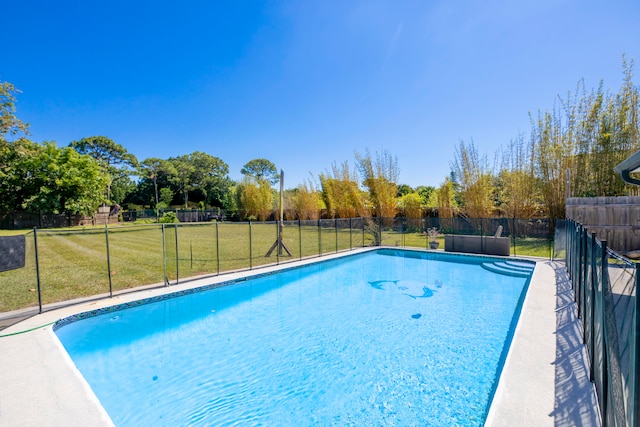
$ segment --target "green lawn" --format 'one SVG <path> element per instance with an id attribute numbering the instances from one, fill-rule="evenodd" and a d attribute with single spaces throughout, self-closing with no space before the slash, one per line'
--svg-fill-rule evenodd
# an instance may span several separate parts
<path id="1" fill-rule="evenodd" d="M 512 238 L 511 247 L 511 255 L 546 257 L 547 259 L 550 255 L 550 242 L 546 239 L 517 237 L 514 242 Z M 383 245 L 420 248 L 424 249 L 428 249 L 428 236 L 420 233 L 406 233 L 390 232 L 384 232 L 383 239 Z M 437 239 L 439 243 L 439 249 L 444 249 L 444 235 L 440 235 Z"/>
<path id="2" fill-rule="evenodd" d="M 104 227 L 78 227 L 69 229 L 37 230 L 38 256 L 43 304 L 108 293 L 110 284 L 114 291 L 163 282 L 165 269 L 170 282 L 198 275 L 214 275 L 222 272 L 254 268 L 262 265 L 286 262 L 306 257 L 313 257 L 373 244 L 373 236 L 358 229 L 336 227 L 333 221 L 324 221 L 319 229 L 315 220 L 300 224 L 296 222 L 284 223 L 284 241 L 292 255 L 278 256 L 276 250 L 267 258 L 267 252 L 277 238 L 277 225 L 273 223 L 222 223 L 166 225 L 163 231 L 159 224 L 116 226 L 109 227 L 108 233 L 109 265 L 107 259 L 107 240 Z M 35 243 L 33 231 L 16 231 L 0 230 L 0 235 L 26 234 L 26 263 L 25 268 L 0 273 L 0 312 L 38 305 L 38 299 L 35 260 Z M 406 247 L 427 248 L 427 236 L 419 233 L 399 233 L 388 231 L 381 236 L 383 245 Z M 519 255 L 549 256 L 549 242 L 541 239 L 516 239 L 515 251 Z M 444 237 L 440 236 L 440 251 L 444 246 Z M 167 257 L 163 257 L 163 242 Z"/>

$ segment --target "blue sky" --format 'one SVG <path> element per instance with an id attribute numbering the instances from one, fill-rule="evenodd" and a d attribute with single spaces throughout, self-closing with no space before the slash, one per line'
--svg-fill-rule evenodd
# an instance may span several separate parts
<path id="1" fill-rule="evenodd" d="M 558 96 L 565 96 L 582 78 L 590 90 L 603 80 L 605 88 L 617 92 L 622 78 L 621 55 L 640 62 L 640 1 L 545 0 L 531 1 L 495 0 L 462 0 L 194 1 L 21 1 L 7 1 L 2 5 L 3 53 L 0 63 L 0 80 L 11 82 L 23 92 L 18 96 L 17 115 L 31 125 L 31 138 L 36 141 L 54 140 L 61 146 L 86 136 L 103 135 L 111 138 L 142 160 L 148 157 L 166 158 L 202 150 L 229 163 L 231 177 L 239 180 L 241 166 L 253 158 L 267 158 L 284 170 L 287 189 L 331 168 L 332 163 L 354 162 L 354 152 L 369 149 L 372 154 L 386 150 L 398 157 L 401 184 L 437 186 L 448 176 L 459 140 L 472 141 L 492 161 L 497 149 L 530 130 L 528 113 L 552 109 Z"/>

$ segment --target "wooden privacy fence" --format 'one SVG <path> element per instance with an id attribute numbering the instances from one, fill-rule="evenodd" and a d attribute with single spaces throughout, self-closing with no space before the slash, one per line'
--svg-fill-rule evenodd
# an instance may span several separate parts
<path id="1" fill-rule="evenodd" d="M 566 218 L 581 224 L 591 231 L 596 233 L 596 237 L 600 240 L 606 240 L 611 248 L 620 252 L 632 251 L 640 249 L 640 197 L 619 196 L 615 197 L 571 198 L 566 199 Z"/>

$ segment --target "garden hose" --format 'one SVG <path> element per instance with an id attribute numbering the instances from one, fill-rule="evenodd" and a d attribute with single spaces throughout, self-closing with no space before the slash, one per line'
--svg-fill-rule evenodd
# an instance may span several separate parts
<path id="1" fill-rule="evenodd" d="M 57 322 L 57 320 L 46 324 L 37 326 L 23 331 L 13 332 L 14 333 L 4 334 L 0 335 L 0 338 L 2 338 L 23 334 L 29 332 L 52 325 Z"/>

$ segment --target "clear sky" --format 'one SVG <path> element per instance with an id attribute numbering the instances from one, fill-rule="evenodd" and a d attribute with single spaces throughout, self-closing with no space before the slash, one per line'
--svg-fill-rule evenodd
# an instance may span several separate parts
<path id="1" fill-rule="evenodd" d="M 605 88 L 617 92 L 622 79 L 622 55 L 640 62 L 640 0 L 420 0 L 326 0 L 238 1 L 194 0 L 60 1 L 6 0 L 0 8 L 3 44 L 0 60 L 0 80 L 11 82 L 23 92 L 18 96 L 17 116 L 31 125 L 31 140 L 55 140 L 61 147 L 73 140 L 95 135 L 106 135 L 142 160 L 149 157 L 167 158 L 200 150 L 220 158 L 229 165 L 231 178 L 239 180 L 241 166 L 253 158 L 267 158 L 285 171 L 287 189 L 331 168 L 332 163 L 354 162 L 354 152 L 369 149 L 372 154 L 386 150 L 398 158 L 401 184 L 438 186 L 449 173 L 458 141 L 473 142 L 480 152 L 492 159 L 499 147 L 530 131 L 529 112 L 552 109 L 558 96 L 565 96 L 583 78 L 588 89 L 596 88 L 603 79 Z"/>

